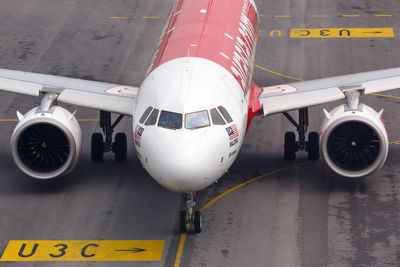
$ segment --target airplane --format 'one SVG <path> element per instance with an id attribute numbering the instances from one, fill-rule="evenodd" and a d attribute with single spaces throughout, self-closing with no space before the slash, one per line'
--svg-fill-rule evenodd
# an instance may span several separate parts
<path id="1" fill-rule="evenodd" d="M 19 121 L 12 135 L 10 144 L 13 158 L 19 169 L 27 175 L 37 179 L 53 179 L 72 171 L 81 153 L 82 133 L 74 114 L 59 105 L 64 103 L 100 110 L 100 123 L 103 133 L 93 133 L 91 141 L 91 160 L 101 162 L 105 152 L 114 152 L 116 161 L 125 161 L 127 157 L 127 138 L 125 133 L 113 134 L 115 127 L 125 115 L 132 117 L 132 136 L 139 160 L 152 178 L 165 188 L 186 194 L 186 209 L 180 212 L 180 232 L 189 231 L 188 225 L 193 225 L 193 232 L 200 233 L 202 225 L 201 214 L 196 208 L 196 192 L 214 183 L 226 173 L 237 157 L 253 118 L 258 115 L 265 116 L 282 112 L 296 128 L 298 132 L 286 132 L 284 138 L 284 160 L 295 161 L 297 151 L 307 151 L 309 160 L 318 160 L 321 154 L 328 166 L 335 172 L 343 176 L 355 178 L 369 175 L 383 166 L 388 153 L 388 136 L 382 117 L 383 110 L 378 112 L 359 101 L 360 96 L 400 88 L 400 68 L 395 68 L 265 87 L 259 87 L 253 80 L 256 49 L 259 31 L 259 15 L 254 0 L 175 0 L 143 81 L 139 87 L 10 70 L 0 68 L 0 90 L 42 98 L 41 103 L 25 114 L 17 113 Z M 338 100 L 346 101 L 329 112 L 324 109 L 325 117 L 321 127 L 321 136 L 316 132 L 310 132 L 306 138 L 308 123 L 308 107 Z M 289 115 L 288 111 L 298 111 L 298 120 Z M 112 123 L 111 113 L 119 114 L 118 119 Z"/>

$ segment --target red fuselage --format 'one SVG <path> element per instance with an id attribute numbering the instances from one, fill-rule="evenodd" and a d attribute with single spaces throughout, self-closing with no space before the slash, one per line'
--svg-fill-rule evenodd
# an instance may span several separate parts
<path id="1" fill-rule="evenodd" d="M 256 43 L 259 30 L 259 19 L 254 2 L 249 0 L 198 0 L 194 1 L 182 0 L 177 0 L 172 8 L 160 39 L 153 56 L 147 75 L 164 63 L 181 57 L 198 57 L 213 61 L 228 70 L 240 85 L 247 99 L 249 108 L 248 121 L 248 127 L 254 115 L 261 110 L 257 98 L 260 90 L 252 81 L 252 76 L 255 60 Z"/>

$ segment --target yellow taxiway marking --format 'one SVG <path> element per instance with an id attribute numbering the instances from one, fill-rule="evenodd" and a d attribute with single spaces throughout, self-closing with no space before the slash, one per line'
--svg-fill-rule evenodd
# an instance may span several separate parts
<path id="1" fill-rule="evenodd" d="M 158 19 L 161 17 L 155 16 L 142 16 L 142 19 Z"/>
<path id="2" fill-rule="evenodd" d="M 391 17 L 394 15 L 388 14 L 379 14 L 374 16 L 378 17 Z"/>
<path id="3" fill-rule="evenodd" d="M 182 233 L 180 237 L 180 239 L 177 253 L 174 264 L 174 267 L 179 267 L 180 265 L 181 260 L 183 252 L 183 250 L 186 239 L 187 234 L 186 233 Z"/>
<path id="4" fill-rule="evenodd" d="M 278 76 L 284 77 L 287 78 L 298 81 L 304 81 L 303 79 L 297 78 L 283 74 L 279 73 L 269 69 L 262 67 L 258 65 L 255 65 L 255 67 L 256 67 L 267 72 L 274 74 Z"/>
<path id="5" fill-rule="evenodd" d="M 160 261 L 166 240 L 76 240 L 10 240 L 0 261 Z"/>
<path id="6" fill-rule="evenodd" d="M 327 15 L 309 15 L 309 17 L 314 18 L 320 18 L 327 17 Z"/>
<path id="7" fill-rule="evenodd" d="M 306 161 L 288 166 L 269 172 L 259 176 L 251 179 L 232 188 L 219 195 L 207 203 L 201 208 L 200 207 L 200 212 L 202 212 L 214 203 L 220 199 L 234 191 L 235 191 L 244 186 L 248 184 L 252 183 L 268 176 L 290 169 L 304 165 L 309 162 L 311 161 Z"/>
<path id="8" fill-rule="evenodd" d="M 396 99 L 400 99 L 400 96 L 394 96 L 388 95 L 378 94 L 374 94 L 372 95 L 383 97 Z"/>
<path id="9" fill-rule="evenodd" d="M 344 17 L 358 17 L 361 15 L 348 15 L 343 14 L 343 15 L 340 16 Z"/>
<path id="10" fill-rule="evenodd" d="M 290 18 L 293 16 L 287 15 L 277 15 L 273 17 L 277 18 Z"/>
<path id="11" fill-rule="evenodd" d="M 205 204 L 201 209 L 200 207 L 200 212 L 202 212 L 214 203 L 222 198 L 227 195 L 239 189 L 244 186 L 259 180 L 268 176 L 296 167 L 298 167 L 307 163 L 309 163 L 309 161 L 306 161 L 288 166 L 272 171 L 251 179 L 232 188 L 219 195 L 210 201 Z M 180 240 L 177 253 L 176 256 L 174 267 L 179 267 L 180 265 L 181 260 L 185 242 L 187 235 L 188 234 L 182 233 L 180 237 Z"/>
<path id="12" fill-rule="evenodd" d="M 394 37 L 394 33 L 393 28 L 313 28 L 309 29 L 290 29 L 290 38 L 361 38 Z"/>
<path id="13" fill-rule="evenodd" d="M 400 144 L 400 141 L 393 141 L 388 144 Z"/>
<path id="14" fill-rule="evenodd" d="M 108 17 L 111 19 L 128 19 L 128 17 Z"/>

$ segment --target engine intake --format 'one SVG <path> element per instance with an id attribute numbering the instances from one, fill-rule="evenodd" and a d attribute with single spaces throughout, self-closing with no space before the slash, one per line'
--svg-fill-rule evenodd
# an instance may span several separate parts
<path id="1" fill-rule="evenodd" d="M 382 167 L 387 157 L 389 142 L 385 126 L 381 118 L 381 115 L 371 108 L 361 103 L 356 110 L 351 109 L 346 105 L 339 106 L 329 113 L 322 126 L 321 145 L 322 155 L 329 166 L 338 174 L 348 177 L 360 177 L 368 175 Z"/>
<path id="2" fill-rule="evenodd" d="M 11 139 L 11 149 L 14 160 L 19 168 L 25 173 L 33 178 L 42 179 L 50 179 L 67 173 L 72 170 L 78 160 L 81 148 L 81 130 L 78 123 L 75 118 L 70 112 L 63 108 L 58 106 L 54 106 L 46 112 L 42 112 L 39 108 L 35 108 L 27 113 L 17 125 Z"/>

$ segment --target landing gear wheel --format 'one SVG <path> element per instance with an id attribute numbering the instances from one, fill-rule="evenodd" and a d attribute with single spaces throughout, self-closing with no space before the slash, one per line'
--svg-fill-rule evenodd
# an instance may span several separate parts
<path id="1" fill-rule="evenodd" d="M 310 132 L 308 138 L 308 159 L 311 160 L 317 160 L 320 158 L 319 151 L 319 134 L 316 132 Z"/>
<path id="2" fill-rule="evenodd" d="M 180 233 L 186 233 L 187 231 L 187 222 L 186 218 L 187 214 L 186 211 L 181 211 L 180 214 Z"/>
<path id="3" fill-rule="evenodd" d="M 100 162 L 103 161 L 104 148 L 103 135 L 100 133 L 95 133 L 92 135 L 91 144 L 91 157 L 92 161 L 96 162 Z"/>
<path id="4" fill-rule="evenodd" d="M 294 132 L 287 132 L 285 133 L 284 150 L 284 160 L 291 161 L 295 160 L 296 158 L 296 137 Z"/>
<path id="5" fill-rule="evenodd" d="M 201 232 L 202 224 L 201 212 L 199 211 L 195 211 L 194 216 L 194 233 L 199 233 Z"/>
<path id="6" fill-rule="evenodd" d="M 127 138 L 125 133 L 117 133 L 115 137 L 114 147 L 115 159 L 116 161 L 121 162 L 126 161 L 127 157 Z"/>

